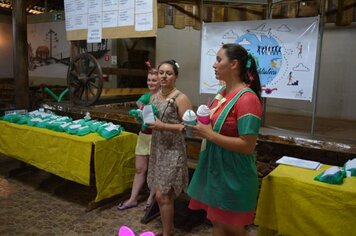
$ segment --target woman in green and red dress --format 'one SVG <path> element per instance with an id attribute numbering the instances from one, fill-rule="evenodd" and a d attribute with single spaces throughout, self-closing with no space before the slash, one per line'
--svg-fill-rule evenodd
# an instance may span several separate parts
<path id="1" fill-rule="evenodd" d="M 254 150 L 261 122 L 262 108 L 260 100 L 261 88 L 255 60 L 243 47 L 237 44 L 225 44 L 219 50 L 213 67 L 217 79 L 224 82 L 225 86 L 220 90 L 210 106 L 212 112 L 211 119 L 211 124 L 205 125 L 199 122 L 196 126 L 192 127 L 195 135 L 203 138 L 202 149 L 197 166 L 188 189 L 191 199 L 189 207 L 196 210 L 201 209 L 207 211 L 207 218 L 213 223 L 213 236 L 221 236 L 246 235 L 245 226 L 253 223 L 254 214 L 256 209 L 258 189 L 258 180 Z"/>

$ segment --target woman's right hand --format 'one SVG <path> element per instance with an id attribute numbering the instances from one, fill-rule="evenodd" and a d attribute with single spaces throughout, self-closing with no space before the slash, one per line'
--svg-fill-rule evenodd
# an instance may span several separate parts
<path id="1" fill-rule="evenodd" d="M 193 131 L 193 136 L 197 137 L 206 138 L 204 139 L 209 139 L 214 132 L 212 128 L 211 124 L 204 124 L 198 121 L 196 125 L 192 125 L 191 127 Z"/>

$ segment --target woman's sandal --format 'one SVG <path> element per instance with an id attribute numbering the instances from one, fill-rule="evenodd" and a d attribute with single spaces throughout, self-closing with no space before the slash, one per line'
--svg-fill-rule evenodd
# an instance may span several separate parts
<path id="1" fill-rule="evenodd" d="M 145 212 L 149 210 L 151 207 L 153 203 L 154 202 L 150 203 L 146 203 L 144 207 L 144 210 Z"/>
<path id="2" fill-rule="evenodd" d="M 138 203 L 131 205 L 127 205 L 126 202 L 122 202 L 117 206 L 117 210 L 122 211 L 128 209 L 133 208 L 138 206 Z"/>

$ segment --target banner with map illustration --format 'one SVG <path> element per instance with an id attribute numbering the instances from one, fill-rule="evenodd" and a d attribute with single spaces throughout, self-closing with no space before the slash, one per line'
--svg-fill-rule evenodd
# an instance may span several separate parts
<path id="1" fill-rule="evenodd" d="M 312 101 L 318 39 L 319 17 L 309 17 L 307 18 L 285 19 L 250 21 L 229 22 L 215 23 L 204 23 L 202 30 L 201 63 L 200 74 L 200 93 L 216 93 L 222 85 L 220 81 L 216 80 L 213 67 L 216 60 L 216 54 L 222 44 L 231 43 L 236 43 L 245 47 L 254 57 L 258 59 L 258 70 L 261 82 L 263 97 L 304 100 Z"/>

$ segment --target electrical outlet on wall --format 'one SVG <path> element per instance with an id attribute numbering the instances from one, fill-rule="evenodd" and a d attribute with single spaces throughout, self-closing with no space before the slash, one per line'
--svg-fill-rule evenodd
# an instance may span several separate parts
<path id="1" fill-rule="evenodd" d="M 117 56 L 112 55 L 111 58 L 111 63 L 112 65 L 116 65 L 117 63 Z"/>

